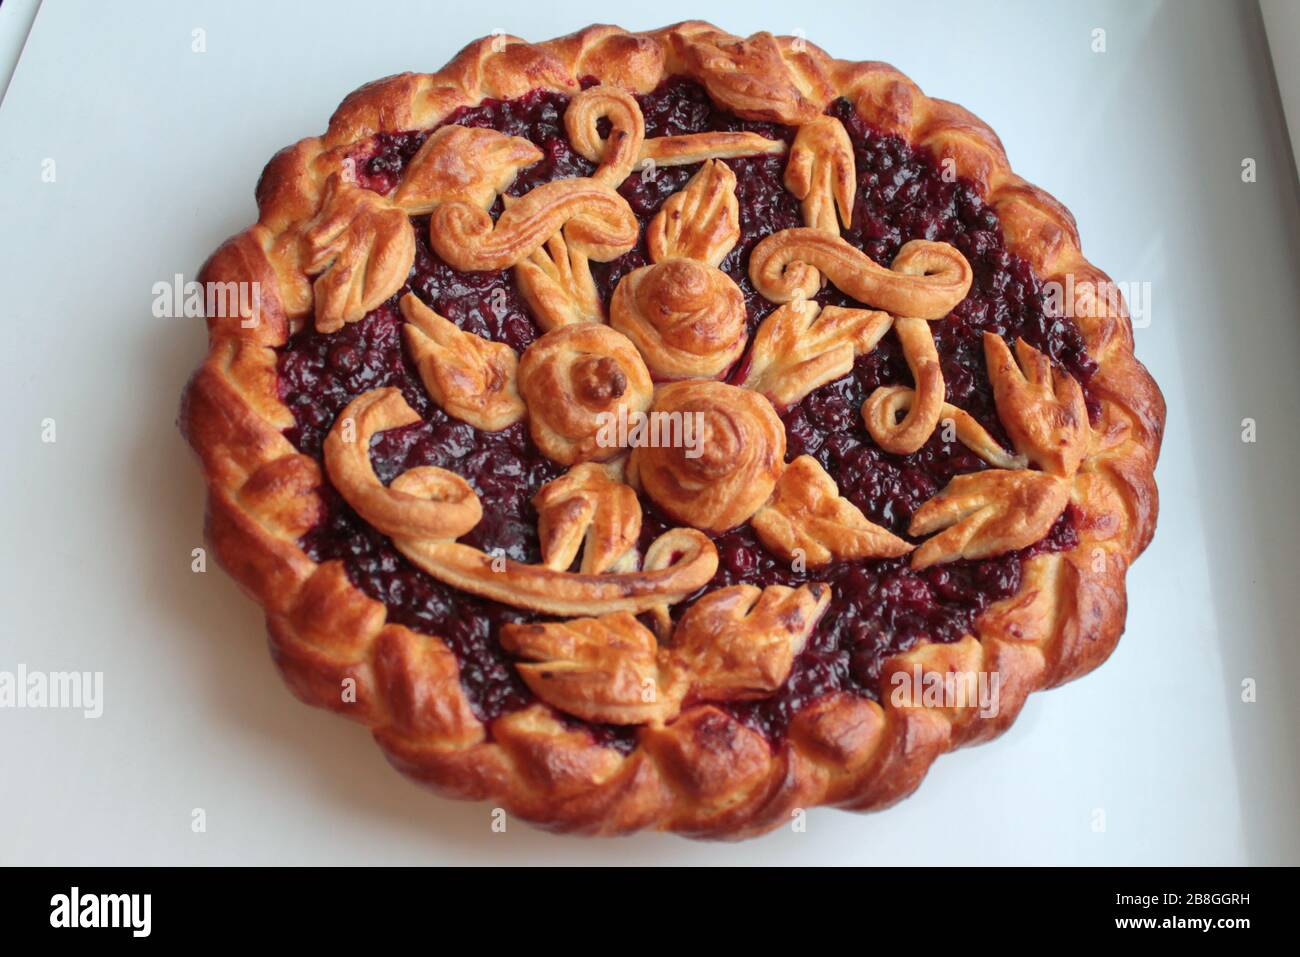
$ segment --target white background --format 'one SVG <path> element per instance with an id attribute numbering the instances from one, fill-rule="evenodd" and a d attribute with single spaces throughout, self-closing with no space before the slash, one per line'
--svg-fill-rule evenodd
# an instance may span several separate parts
<path id="1" fill-rule="evenodd" d="M 68 712 L 0 710 L 0 861 L 7 863 L 841 863 L 896 864 L 1300 862 L 1296 694 L 1300 687 L 1300 587 L 1296 572 L 1300 335 L 1297 184 L 1255 4 L 940 4 L 771 2 L 539 3 L 82 3 L 45 0 L 0 111 L 0 397 L 7 427 L 0 429 L 0 669 L 103 671 L 106 705 L 99 721 Z M 1118 280 L 1151 282 L 1153 314 L 1136 343 L 1171 407 L 1159 479 L 1162 501 L 1156 542 L 1129 575 L 1129 631 L 1109 663 L 1087 679 L 1032 699 L 1004 739 L 941 759 L 917 795 L 882 815 L 813 811 L 805 834 L 785 832 L 735 846 L 694 843 L 664 834 L 602 842 L 545 835 L 515 821 L 504 835 L 489 830 L 489 808 L 430 796 L 391 771 L 362 728 L 297 703 L 280 684 L 266 653 L 260 614 L 221 571 L 190 572 L 190 550 L 200 543 L 202 481 L 174 425 L 178 394 L 205 347 L 197 321 L 153 319 L 151 286 L 180 272 L 190 280 L 207 253 L 254 218 L 253 183 L 273 151 L 323 127 L 340 98 L 366 80 L 404 70 L 436 70 L 466 42 L 497 28 L 545 40 L 603 18 L 642 29 L 707 14 L 734 33 L 799 31 L 837 56 L 891 61 L 933 94 L 961 102 L 998 129 L 1016 168 L 1074 210 L 1089 257 Z M 25 3 L 8 1 L 0 29 L 17 31 Z M 1241 182 L 1242 157 L 1258 161 L 1258 183 Z M 1242 418 L 1258 420 L 1258 443 L 1241 442 Z M 1240 685 L 1256 678 L 1259 702 L 1242 704 Z M 207 53 L 191 53 L 191 30 L 206 29 Z M 57 420 L 57 443 L 41 443 L 41 421 Z M 191 833 L 192 809 L 206 810 L 207 833 Z M 1107 30 L 1107 52 L 1090 52 L 1095 27 Z M 45 159 L 56 161 L 57 182 L 41 182 Z"/>

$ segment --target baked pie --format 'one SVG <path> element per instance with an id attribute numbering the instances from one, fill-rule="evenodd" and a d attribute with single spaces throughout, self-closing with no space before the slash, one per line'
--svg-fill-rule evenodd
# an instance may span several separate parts
<path id="1" fill-rule="evenodd" d="M 257 185 L 258 222 L 225 243 L 202 269 L 204 283 L 257 283 L 251 307 L 209 318 L 210 351 L 183 398 L 181 426 L 200 457 L 209 488 L 207 536 L 224 566 L 266 608 L 273 658 L 298 697 L 365 723 L 397 768 L 450 796 L 488 800 L 549 829 L 603 834 L 655 829 L 733 839 L 773 829 L 814 804 L 876 810 L 910 793 L 938 754 L 1004 731 L 1032 691 L 1066 682 L 1104 661 L 1123 630 L 1126 569 L 1153 535 L 1163 397 L 1134 354 L 1130 321 L 1104 275 L 1083 258 L 1072 216 L 1060 203 L 1012 173 L 996 134 L 959 106 L 931 98 L 886 64 L 835 60 L 801 39 L 760 34 L 742 39 L 693 21 L 639 35 L 603 25 L 539 45 L 500 35 L 473 42 L 441 71 L 380 79 L 347 97 L 322 136 L 304 139 L 273 157 Z M 942 694 L 993 678 L 996 707 Z"/>

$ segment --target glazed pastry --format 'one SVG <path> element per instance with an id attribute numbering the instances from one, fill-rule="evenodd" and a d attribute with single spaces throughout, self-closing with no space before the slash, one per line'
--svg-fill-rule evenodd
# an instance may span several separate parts
<path id="1" fill-rule="evenodd" d="M 603 25 L 539 45 L 501 34 L 470 45 L 441 71 L 381 79 L 345 99 L 324 131 L 275 155 L 257 186 L 258 222 L 217 249 L 200 277 L 206 284 L 257 283 L 254 305 L 208 318 L 209 355 L 187 388 L 180 420 L 208 482 L 208 537 L 220 562 L 265 607 L 274 660 L 296 696 L 365 723 L 396 767 L 449 796 L 481 800 L 552 830 L 611 835 L 648 828 L 730 840 L 778 828 L 818 803 L 871 811 L 908 795 L 938 755 L 1004 731 L 1031 692 L 1077 678 L 1107 658 L 1125 623 L 1125 571 L 1152 538 L 1157 508 L 1153 471 L 1164 425 L 1163 398 L 1134 355 L 1129 319 L 1082 252 L 1070 212 L 1013 172 L 992 130 L 880 62 L 837 61 L 798 37 L 735 37 L 694 21 L 638 35 Z M 998 706 L 929 698 L 907 684 L 918 675 L 957 683 L 997 675 Z M 1075 290 L 1064 317 L 1046 310 L 1047 283 Z"/>

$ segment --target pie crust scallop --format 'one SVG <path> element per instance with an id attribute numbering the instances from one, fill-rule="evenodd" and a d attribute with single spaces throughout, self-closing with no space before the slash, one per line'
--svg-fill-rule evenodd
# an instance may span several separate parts
<path id="1" fill-rule="evenodd" d="M 323 135 L 302 140 L 274 156 L 257 184 L 258 220 L 218 248 L 200 272 L 203 282 L 257 282 L 262 294 L 251 312 L 209 318 L 209 351 L 184 393 L 179 425 L 200 459 L 208 490 L 207 537 L 221 563 L 266 610 L 274 660 L 293 692 L 307 702 L 348 715 L 369 727 L 394 764 L 412 777 L 454 798 L 484 799 L 553 830 L 612 835 L 651 827 L 697 837 L 739 839 L 787 824 L 794 809 L 826 804 L 862 811 L 888 806 L 913 791 L 936 756 L 1009 727 L 1029 693 L 1079 677 L 1108 657 L 1124 625 L 1126 568 L 1150 542 L 1158 508 L 1153 473 L 1166 418 L 1162 394 L 1133 353 L 1131 323 L 1123 306 L 1095 293 L 1107 277 L 1083 258 L 1073 217 L 1058 201 L 1013 173 L 996 134 L 964 108 L 925 96 L 907 77 L 883 63 L 835 60 L 801 37 L 732 36 L 696 20 L 641 34 L 601 25 L 537 45 L 506 34 L 473 42 L 437 73 L 404 73 L 366 85 L 342 101 Z M 1073 313 L 1098 370 L 1088 384 L 1095 410 L 1077 466 L 1063 482 L 1076 515 L 1077 546 L 1026 560 L 1020 590 L 978 616 L 972 634 L 955 643 L 922 645 L 885 663 L 882 688 L 896 671 L 1000 673 L 1002 705 L 995 716 L 836 692 L 800 710 L 777 746 L 710 701 L 687 705 L 672 721 L 643 729 L 629 755 L 604 746 L 539 703 L 485 723 L 473 713 L 456 677 L 458 664 L 441 640 L 386 622 L 386 608 L 351 585 L 340 562 L 313 563 L 298 542 L 320 517 L 321 468 L 283 435 L 294 419 L 277 394 L 276 349 L 309 320 L 320 295 L 331 301 L 330 324 L 365 308 L 364 286 L 311 288 L 331 244 L 358 216 L 321 220 L 333 177 L 346 177 L 351 147 L 376 133 L 432 128 L 458 108 L 542 88 L 575 95 L 584 77 L 634 93 L 648 93 L 673 74 L 701 81 L 715 102 L 743 118 L 799 125 L 815 121 L 834 98 L 845 97 L 869 125 L 928 151 L 972 184 L 998 214 L 1009 251 L 1027 260 L 1041 280 L 1074 289 Z M 476 264 L 520 254 L 520 235 L 502 236 L 468 203 L 440 205 Z M 616 202 L 601 198 L 606 215 L 578 238 L 602 255 L 626 237 Z M 806 287 L 812 275 L 784 275 L 793 255 L 763 276 L 791 295 Z M 407 252 L 395 229 L 378 262 L 395 276 Z M 379 203 L 354 228 L 378 238 L 391 216 Z M 355 697 L 338 694 L 344 680 L 353 682 Z M 926 316 L 872 302 L 898 315 Z"/>

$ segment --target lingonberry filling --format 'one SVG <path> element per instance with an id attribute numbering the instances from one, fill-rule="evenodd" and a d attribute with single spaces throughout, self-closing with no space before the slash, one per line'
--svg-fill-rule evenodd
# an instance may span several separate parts
<path id="1" fill-rule="evenodd" d="M 431 401 L 402 346 L 398 300 L 410 291 L 461 328 L 523 350 L 540 334 L 509 272 L 462 273 L 446 265 L 427 245 L 427 220 L 415 219 L 417 255 L 405 288 L 362 320 L 328 336 L 304 328 L 283 348 L 279 365 L 281 396 L 296 418 L 287 435 L 302 452 L 319 458 L 324 437 L 344 405 L 368 389 L 396 386 L 424 421 L 377 436 L 370 450 L 377 473 L 386 482 L 407 469 L 430 464 L 450 468 L 470 481 L 484 503 L 484 519 L 463 541 L 520 561 L 540 560 L 532 498 L 542 485 L 565 471 L 539 453 L 523 423 L 489 434 L 451 418 Z M 997 216 L 968 181 L 947 182 L 930 153 L 868 127 L 845 100 L 827 110 L 844 123 L 855 149 L 859 183 L 848 240 L 887 266 L 904 242 L 916 238 L 951 242 L 970 260 L 975 276 L 970 293 L 945 321 L 932 324 L 950 402 L 965 409 L 1004 442 L 983 360 L 981 333 L 1024 338 L 1080 381 L 1086 393 L 1095 367 L 1073 322 L 1049 315 L 1040 283 L 1027 263 L 1006 250 Z M 761 701 L 729 705 L 731 713 L 779 742 L 793 714 L 822 695 L 838 689 L 876 698 L 884 661 L 924 641 L 951 642 L 965 635 L 980 612 L 1019 589 L 1022 564 L 1028 555 L 1075 546 L 1075 514 L 1067 509 L 1043 541 L 1020 552 L 976 562 L 960 561 L 914 572 L 905 559 L 843 563 L 799 573 L 765 550 L 748 524 L 716 538 L 721 568 L 706 590 L 742 583 L 795 585 L 816 580 L 832 585 L 832 605 L 779 693 Z M 501 624 L 538 616 L 447 587 L 413 566 L 327 486 L 324 519 L 302 539 L 303 548 L 315 561 L 342 560 L 354 585 L 387 606 L 389 620 L 444 639 L 459 659 L 463 684 L 475 712 L 486 721 L 533 701 L 496 639 Z M 842 492 L 871 519 L 903 535 L 914 511 L 956 475 L 987 467 L 963 445 L 937 434 L 913 456 L 888 455 L 871 442 L 857 410 L 876 386 L 911 381 L 900 347 L 889 335 L 873 353 L 858 359 L 851 374 L 816 391 L 783 413 L 790 458 L 810 453 L 835 477 Z M 516 196 L 552 179 L 589 175 L 595 167 L 570 147 L 562 125 L 566 96 L 536 90 L 511 101 L 490 101 L 456 112 L 446 122 L 490 128 L 527 138 L 541 148 L 545 159 L 522 172 L 508 192 Z M 772 232 L 802 225 L 798 201 L 783 187 L 784 156 L 726 160 L 736 173 L 742 239 L 721 265 L 745 294 L 751 331 L 774 307 L 755 292 L 745 271 L 752 246 Z M 640 100 L 648 137 L 740 129 L 791 142 L 794 128 L 741 120 L 715 107 L 701 85 L 675 78 Z M 376 135 L 352 153 L 359 184 L 384 194 L 394 188 L 430 130 Z M 695 165 L 632 174 L 619 189 L 643 226 L 698 169 Z M 644 242 L 612 263 L 592 265 L 598 288 L 607 302 L 621 276 L 648 262 Z M 603 743 L 626 751 L 635 746 L 635 729 L 585 725 Z M 669 526 L 645 500 L 642 546 Z M 852 304 L 830 285 L 819 297 L 825 304 Z M 698 595 L 673 610 L 679 615 Z"/>

